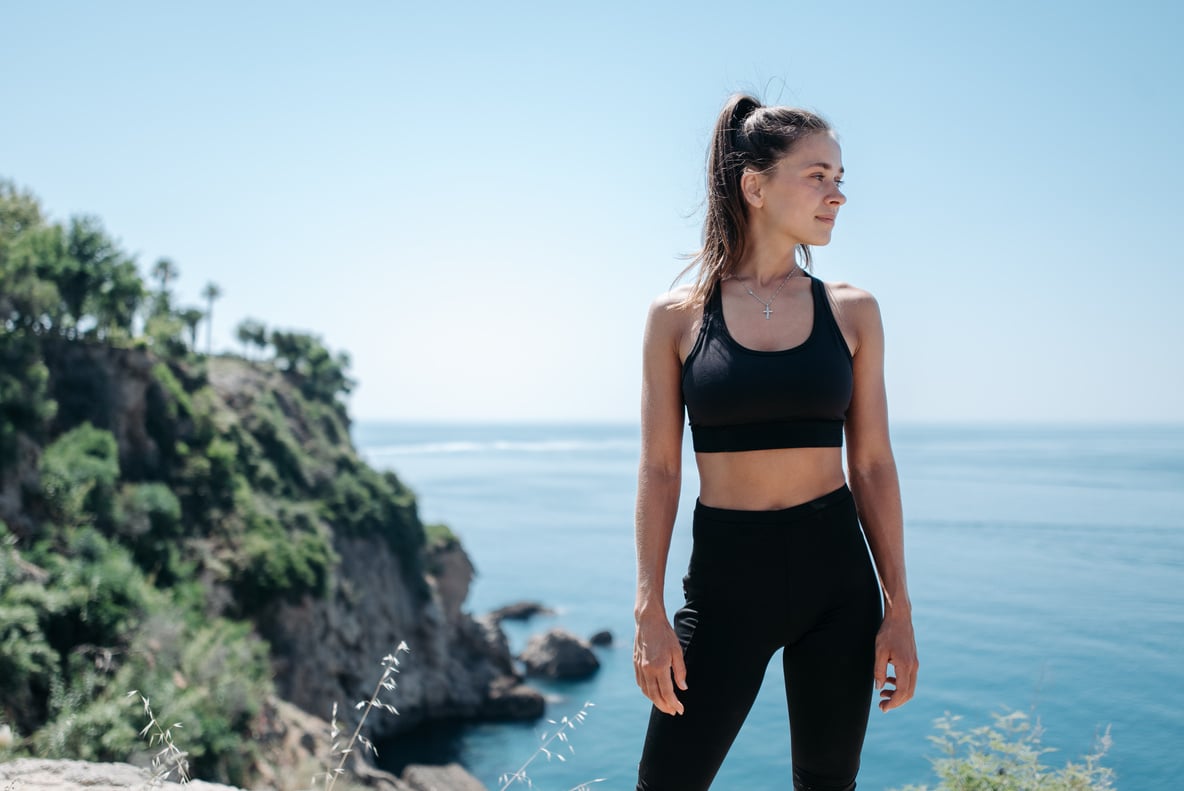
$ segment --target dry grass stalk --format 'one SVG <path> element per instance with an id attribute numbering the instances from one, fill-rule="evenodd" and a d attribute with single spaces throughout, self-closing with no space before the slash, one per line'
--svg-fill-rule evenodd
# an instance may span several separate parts
<path id="1" fill-rule="evenodd" d="M 135 690 L 127 694 L 128 699 L 137 695 L 141 699 L 145 714 L 148 718 L 148 724 L 138 733 L 141 738 L 148 736 L 150 749 L 160 744 L 160 748 L 151 759 L 153 786 L 159 786 L 175 772 L 181 783 L 186 785 L 189 781 L 187 753 L 176 746 L 172 736 L 172 729 L 181 729 L 182 723 L 175 723 L 167 728 L 162 727 L 153 714 L 149 699 Z"/>
<path id="2" fill-rule="evenodd" d="M 355 710 L 364 709 L 352 734 L 343 747 L 337 738 L 341 735 L 340 725 L 337 719 L 337 703 L 333 705 L 330 736 L 331 744 L 330 761 L 334 755 L 341 755 L 337 766 L 321 775 L 324 779 L 324 791 L 332 791 L 338 778 L 345 773 L 345 764 L 353 752 L 356 744 L 360 743 L 373 754 L 377 756 L 377 750 L 371 741 L 361 733 L 364 724 L 371 711 L 377 707 L 395 715 L 399 713 L 394 706 L 381 700 L 380 696 L 383 690 L 394 691 L 397 686 L 393 676 L 399 673 L 399 653 L 410 651 L 405 642 L 400 642 L 394 653 L 384 657 L 382 661 L 383 672 L 369 700 L 359 701 L 355 706 Z M 314 777 L 314 785 L 318 778 Z"/>
<path id="3" fill-rule="evenodd" d="M 591 702 L 585 702 L 578 713 L 571 717 L 563 716 L 559 722 L 548 720 L 550 724 L 557 726 L 555 731 L 549 735 L 545 732 L 541 736 L 541 744 L 531 756 L 513 773 L 504 774 L 499 778 L 500 786 L 499 791 L 505 791 L 517 783 L 524 783 L 533 789 L 533 783 L 525 770 L 541 755 L 545 755 L 549 762 L 553 757 L 561 762 L 566 762 L 566 756 L 561 748 L 551 748 L 552 743 L 557 740 L 566 746 L 568 752 L 574 753 L 574 748 L 568 740 L 568 732 L 574 729 L 586 719 L 588 710 L 595 705 Z M 581 784 L 568 791 L 588 791 L 592 784 L 604 782 L 604 778 L 598 778 Z"/>

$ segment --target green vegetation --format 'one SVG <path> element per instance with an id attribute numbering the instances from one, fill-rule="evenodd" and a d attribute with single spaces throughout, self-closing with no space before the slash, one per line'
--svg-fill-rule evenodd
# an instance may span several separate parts
<path id="1" fill-rule="evenodd" d="M 252 358 L 209 354 L 211 311 L 222 290 L 212 282 L 203 289 L 205 309 L 177 306 L 171 291 L 181 274 L 175 261 L 156 260 L 147 284 L 130 257 L 91 216 L 52 223 L 32 194 L 0 179 L 0 492 L 0 726 L 6 730 L 0 758 L 25 754 L 98 760 L 145 759 L 140 700 L 127 700 L 128 690 L 142 689 L 171 722 L 184 722 L 183 741 L 194 776 L 246 785 L 255 755 L 250 726 L 271 688 L 268 646 L 256 636 L 255 624 L 282 603 L 328 595 L 339 560 L 333 544 L 341 536 L 374 537 L 390 546 L 422 596 L 429 591 L 424 575 L 426 538 L 413 494 L 395 475 L 370 469 L 353 451 L 343 396 L 353 387 L 346 353 L 332 354 L 316 336 L 245 320 L 236 332 Z M 203 320 L 207 334 L 205 354 L 196 349 Z"/>
<path id="2" fill-rule="evenodd" d="M 960 717 L 947 714 L 936 721 L 937 734 L 929 737 L 941 750 L 942 756 L 931 760 L 940 782 L 932 791 L 1108 791 L 1114 788 L 1114 771 L 1099 764 L 1112 742 L 1108 731 L 1099 738 L 1094 751 L 1076 763 L 1071 761 L 1058 770 L 1041 764 L 1041 757 L 1055 750 L 1041 745 L 1042 728 L 1021 711 L 994 715 L 994 724 L 963 731 L 959 726 Z M 907 786 L 901 791 L 930 791 L 930 786 Z"/>

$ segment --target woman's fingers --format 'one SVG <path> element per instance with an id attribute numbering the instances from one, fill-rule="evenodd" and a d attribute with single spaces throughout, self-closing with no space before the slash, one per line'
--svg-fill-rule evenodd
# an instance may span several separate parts
<path id="1" fill-rule="evenodd" d="M 688 688 L 686 681 L 686 670 L 684 657 L 680 649 L 673 654 L 672 672 L 675 685 L 680 689 L 686 691 Z"/>
<path id="2" fill-rule="evenodd" d="M 889 662 L 889 657 L 888 650 L 881 644 L 877 641 L 874 664 L 874 683 L 876 689 L 882 689 L 885 685 L 887 677 L 887 669 Z"/>
<path id="3" fill-rule="evenodd" d="M 683 706 L 675 693 L 671 663 L 666 662 L 664 668 L 660 662 L 645 667 L 641 667 L 637 669 L 639 687 L 660 711 L 667 714 L 680 714 L 684 712 Z M 675 655 L 675 661 L 681 665 L 681 656 Z M 685 689 L 685 678 L 683 684 Z"/>
<path id="4" fill-rule="evenodd" d="M 635 640 L 634 658 L 635 674 L 638 685 L 646 696 L 662 712 L 668 714 L 683 714 L 684 708 L 676 693 L 675 687 L 686 690 L 686 670 L 680 642 L 669 622 L 663 621 L 639 624 Z"/>
<path id="5" fill-rule="evenodd" d="M 901 661 L 893 664 L 897 680 L 893 682 L 897 692 L 893 700 L 893 707 L 902 705 L 913 697 L 915 693 L 918 664 L 915 659 L 908 662 Z"/>
<path id="6" fill-rule="evenodd" d="M 666 671 L 657 673 L 655 680 L 658 696 L 654 701 L 658 708 L 666 714 L 680 714 L 684 713 L 683 705 L 675 694 L 670 670 L 668 666 Z"/>
<path id="7" fill-rule="evenodd" d="M 902 705 L 912 698 L 915 691 L 918 665 L 916 645 L 911 622 L 907 617 L 884 620 L 876 639 L 873 675 L 876 688 L 881 690 L 880 708 L 885 712 Z M 893 689 L 885 689 L 885 684 L 890 684 Z M 889 675 L 890 664 L 894 675 Z"/>
<path id="8" fill-rule="evenodd" d="M 909 701 L 914 695 L 916 680 L 915 668 L 907 669 L 903 666 L 897 667 L 894 662 L 893 667 L 897 675 L 886 675 L 885 680 L 890 687 L 882 688 L 880 692 L 881 699 L 878 704 L 881 710 L 885 712 L 898 707 Z"/>

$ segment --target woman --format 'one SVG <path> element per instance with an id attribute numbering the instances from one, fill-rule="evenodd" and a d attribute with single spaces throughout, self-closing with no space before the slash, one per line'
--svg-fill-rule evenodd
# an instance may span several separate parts
<path id="1" fill-rule="evenodd" d="M 763 106 L 749 95 L 731 97 L 717 121 L 708 161 L 708 208 L 695 282 L 658 297 L 650 308 L 644 342 L 641 458 L 636 514 L 638 578 L 634 659 L 637 683 L 654 704 L 639 769 L 638 791 L 692 791 L 709 787 L 757 694 L 768 660 L 783 649 L 792 746 L 794 788 L 827 791 L 853 790 L 875 684 L 886 712 L 913 697 L 917 660 L 905 574 L 899 486 L 889 438 L 883 371 L 883 334 L 877 303 L 869 293 L 845 284 L 824 284 L 799 266 L 811 267 L 810 245 L 827 245 L 843 203 L 841 150 L 827 121 L 803 109 Z M 679 498 L 683 408 L 689 418 L 701 484 L 694 512 L 692 559 L 683 585 L 687 603 L 669 621 L 663 604 L 666 561 Z M 842 455 L 845 434 L 850 487 L 845 482 Z"/>

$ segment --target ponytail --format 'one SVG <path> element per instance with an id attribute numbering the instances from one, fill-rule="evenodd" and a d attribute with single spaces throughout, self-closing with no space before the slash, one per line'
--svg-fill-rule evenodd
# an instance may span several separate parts
<path id="1" fill-rule="evenodd" d="M 693 256 L 690 264 L 679 274 L 679 278 L 698 268 L 691 294 L 680 305 L 703 301 L 722 279 L 730 275 L 744 254 L 748 227 L 748 208 L 739 185 L 745 170 L 763 171 L 772 167 L 789 152 L 797 141 L 812 133 L 831 130 L 830 124 L 820 116 L 807 110 L 785 106 L 766 107 L 749 94 L 735 94 L 728 99 L 717 119 L 707 157 L 707 206 L 702 235 L 702 248 Z M 808 245 L 798 245 L 804 268 L 811 269 L 812 259 Z"/>

